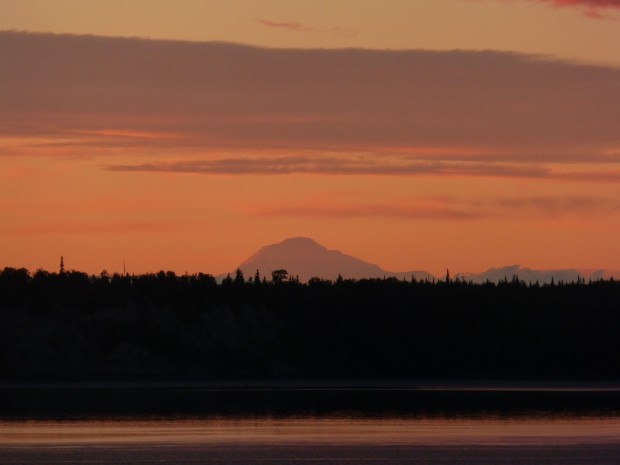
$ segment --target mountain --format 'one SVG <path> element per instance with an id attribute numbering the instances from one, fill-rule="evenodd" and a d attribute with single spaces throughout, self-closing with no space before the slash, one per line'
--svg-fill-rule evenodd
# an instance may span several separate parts
<path id="1" fill-rule="evenodd" d="M 480 283 L 488 281 L 496 283 L 505 279 L 511 280 L 515 276 L 526 283 L 530 282 L 549 283 L 553 278 L 556 282 L 560 281 L 571 282 L 585 276 L 574 269 L 536 270 L 515 265 L 511 265 L 499 268 L 491 268 L 479 274 L 459 274 L 459 277 L 463 277 L 465 280 Z"/>
<path id="2" fill-rule="evenodd" d="M 305 282 L 313 277 L 334 280 L 340 275 L 346 279 L 355 279 L 393 277 L 410 279 L 413 274 L 418 279 L 433 279 L 431 274 L 421 271 L 398 273 L 385 271 L 377 265 L 369 263 L 336 250 L 329 250 L 310 238 L 302 237 L 286 239 L 282 242 L 262 247 L 259 251 L 245 261 L 238 267 L 246 277 L 253 276 L 258 268 L 260 275 L 271 279 L 271 272 L 280 269 L 285 269 L 292 276 L 298 276 L 300 281 Z"/>
<path id="3" fill-rule="evenodd" d="M 314 277 L 325 279 L 334 280 L 340 275 L 346 279 L 380 278 L 387 277 L 410 280 L 413 275 L 417 280 L 436 279 L 431 273 L 421 271 L 392 272 L 384 270 L 380 267 L 336 250 L 329 250 L 310 238 L 304 237 L 287 238 L 281 242 L 263 247 L 238 267 L 246 277 L 253 277 L 257 269 L 261 276 L 270 280 L 272 270 L 285 269 L 292 276 L 298 276 L 300 281 L 305 282 Z M 595 280 L 612 276 L 620 277 L 620 271 L 563 269 L 538 270 L 514 265 L 497 268 L 491 268 L 481 273 L 454 273 L 455 277 L 479 283 L 488 281 L 496 283 L 505 279 L 511 280 L 515 276 L 526 283 L 531 282 L 548 283 L 552 280 L 568 282 L 575 281 L 579 278 Z M 226 274 L 217 276 L 218 281 L 225 278 Z M 234 277 L 234 270 L 230 274 Z"/>
<path id="4" fill-rule="evenodd" d="M 620 272 L 616 271 L 597 269 L 593 270 L 579 269 L 554 269 L 540 270 L 523 267 L 516 265 L 512 265 L 499 268 L 491 268 L 481 273 L 456 273 L 458 277 L 470 281 L 481 283 L 488 281 L 496 283 L 505 279 L 511 280 L 513 276 L 517 276 L 519 280 L 529 283 L 550 283 L 553 279 L 556 283 L 560 281 L 569 282 L 575 282 L 579 279 L 591 280 L 608 279 L 613 276 L 617 277 L 620 276 Z"/>

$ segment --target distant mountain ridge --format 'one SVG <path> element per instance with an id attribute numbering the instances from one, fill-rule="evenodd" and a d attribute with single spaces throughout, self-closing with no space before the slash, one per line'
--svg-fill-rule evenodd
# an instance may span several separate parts
<path id="1" fill-rule="evenodd" d="M 242 271 L 246 278 L 253 277 L 257 269 L 261 276 L 270 280 L 272 270 L 285 269 L 292 276 L 297 276 L 301 282 L 306 282 L 313 277 L 334 280 L 341 276 L 345 279 L 363 279 L 391 277 L 409 280 L 413 277 L 418 280 L 445 279 L 444 275 L 438 278 L 428 272 L 420 270 L 400 272 L 386 271 L 379 266 L 335 250 L 329 250 L 309 237 L 293 237 L 274 244 L 264 246 L 237 267 Z M 593 270 L 563 269 L 535 270 L 517 265 L 510 265 L 498 268 L 491 268 L 481 273 L 454 273 L 453 277 L 480 283 L 488 281 L 496 283 L 505 279 L 511 280 L 515 276 L 527 283 L 547 283 L 552 281 L 576 282 L 578 278 L 588 280 L 607 279 L 612 276 L 619 277 L 620 271 L 612 271 L 600 269 Z M 217 276 L 218 280 L 225 278 L 226 274 Z M 231 277 L 236 271 L 231 271 Z"/>
<path id="2" fill-rule="evenodd" d="M 238 267 L 246 277 L 254 276 L 257 269 L 261 276 L 271 279 L 271 272 L 278 269 L 284 269 L 292 276 L 298 276 L 300 281 L 305 282 L 314 277 L 335 280 L 339 275 L 346 279 L 355 279 L 393 277 L 410 279 L 413 274 L 418 279 L 434 278 L 431 274 L 423 271 L 416 271 L 396 273 L 387 271 L 375 264 L 369 263 L 336 250 L 329 250 L 310 238 L 306 237 L 295 237 L 286 239 L 279 243 L 264 246 L 256 253 L 242 263 Z"/>
<path id="3" fill-rule="evenodd" d="M 620 272 L 601 269 L 588 270 L 586 269 L 554 269 L 540 270 L 523 267 L 516 265 L 512 265 L 499 268 L 491 268 L 481 273 L 457 273 L 456 276 L 475 283 L 492 282 L 496 283 L 505 279 L 511 280 L 515 275 L 521 281 L 528 283 L 549 283 L 552 279 L 556 282 L 575 282 L 579 279 L 590 280 L 608 279 L 613 276 L 620 276 Z"/>

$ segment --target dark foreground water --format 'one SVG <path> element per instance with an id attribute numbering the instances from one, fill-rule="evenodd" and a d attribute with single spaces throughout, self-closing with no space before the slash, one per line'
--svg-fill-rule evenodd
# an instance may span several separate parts
<path id="1" fill-rule="evenodd" d="M 0 386 L 0 464 L 15 464 L 315 464 L 542 464 L 575 465 L 620 464 L 620 391 L 615 387 L 544 387 L 417 386 L 390 388 L 366 387 L 226 387 L 200 386 L 160 387 L 98 385 L 34 387 L 30 386 Z"/>

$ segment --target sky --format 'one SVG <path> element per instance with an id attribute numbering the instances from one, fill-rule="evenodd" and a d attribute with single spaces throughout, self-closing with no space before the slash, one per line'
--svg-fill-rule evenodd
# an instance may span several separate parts
<path id="1" fill-rule="evenodd" d="M 66 268 L 92 273 L 126 271 L 137 273 L 165 270 L 219 274 L 233 270 L 262 246 L 300 235 L 393 271 L 424 270 L 436 274 L 483 271 L 489 268 L 516 264 L 533 268 L 620 269 L 620 59 L 620 0 L 366 0 L 260 1 L 126 0 L 122 2 L 62 0 L 0 0 L 0 266 L 56 270 L 63 255 Z"/>

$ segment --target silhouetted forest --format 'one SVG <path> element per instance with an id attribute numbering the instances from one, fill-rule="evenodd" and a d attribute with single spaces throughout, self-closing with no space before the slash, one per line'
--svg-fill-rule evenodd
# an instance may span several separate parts
<path id="1" fill-rule="evenodd" d="M 553 377 L 605 378 L 620 377 L 620 283 L 612 280 L 543 284 L 521 282 L 516 276 L 497 283 L 474 284 L 458 280 L 425 281 L 386 279 L 328 281 L 315 278 L 304 284 L 288 276 L 285 270 L 275 270 L 268 280 L 258 275 L 247 278 L 239 271 L 219 284 L 211 274 L 177 275 L 171 271 L 140 275 L 102 274 L 94 276 L 75 271 L 29 273 L 26 269 L 6 268 L 0 272 L 0 375 L 3 379 L 37 377 L 70 378 L 149 377 L 194 377 L 208 379 L 239 377 L 474 377 Z"/>

